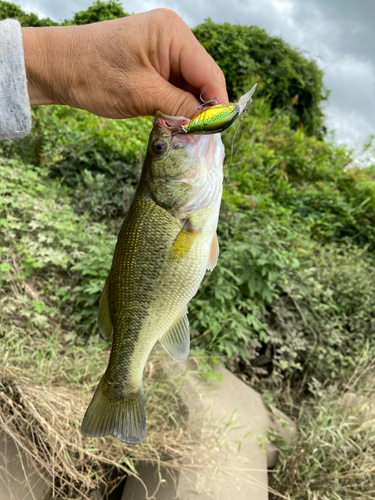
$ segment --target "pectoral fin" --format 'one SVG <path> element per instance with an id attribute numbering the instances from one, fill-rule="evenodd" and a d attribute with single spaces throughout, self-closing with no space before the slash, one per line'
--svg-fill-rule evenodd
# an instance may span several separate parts
<path id="1" fill-rule="evenodd" d="M 109 289 L 109 282 L 110 274 L 105 283 L 101 297 L 99 305 L 98 318 L 99 331 L 101 336 L 106 340 L 110 339 L 113 329 L 112 321 L 110 315 Z"/>
<path id="2" fill-rule="evenodd" d="M 170 329 L 159 340 L 160 342 L 171 357 L 176 361 L 183 361 L 189 356 L 190 346 L 190 336 L 189 323 L 186 312 L 178 317 Z"/>
<path id="3" fill-rule="evenodd" d="M 187 218 L 181 230 L 177 236 L 172 246 L 171 251 L 171 260 L 178 260 L 185 256 L 193 244 L 198 234 L 200 233 L 201 229 L 194 229 L 192 225 Z"/>
<path id="4" fill-rule="evenodd" d="M 211 271 L 214 269 L 217 264 L 219 253 L 219 244 L 217 235 L 215 232 L 214 238 L 213 238 L 210 250 L 209 259 L 207 269 Z"/>

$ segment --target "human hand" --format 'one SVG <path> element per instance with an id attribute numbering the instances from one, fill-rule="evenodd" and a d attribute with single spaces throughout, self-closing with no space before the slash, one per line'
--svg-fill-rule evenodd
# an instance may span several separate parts
<path id="1" fill-rule="evenodd" d="M 113 118 L 126 118 L 144 115 L 154 115 L 157 109 L 168 115 L 192 117 L 197 111 L 199 94 L 203 91 L 205 100 L 218 97 L 220 102 L 228 102 L 223 72 L 196 39 L 187 25 L 176 13 L 167 9 L 157 9 L 148 12 L 114 20 L 80 26 L 69 26 L 22 29 L 29 96 L 31 104 L 63 104 L 87 110 L 98 115 Z"/>

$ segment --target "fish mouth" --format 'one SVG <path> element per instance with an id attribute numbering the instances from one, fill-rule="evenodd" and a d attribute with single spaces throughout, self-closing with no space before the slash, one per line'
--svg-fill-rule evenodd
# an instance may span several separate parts
<path id="1" fill-rule="evenodd" d="M 154 121 L 153 123 L 163 129 L 167 130 L 172 133 L 177 132 L 183 124 L 184 125 L 190 121 L 188 118 L 181 116 L 172 116 L 164 114 L 158 110 L 155 115 Z"/>
<path id="2" fill-rule="evenodd" d="M 161 134 L 164 138 L 168 138 L 170 143 L 173 148 L 185 147 L 186 145 L 191 144 L 196 145 L 200 140 L 202 136 L 189 134 L 179 133 L 181 126 L 185 125 L 190 122 L 190 119 L 182 116 L 173 116 L 167 115 L 159 111 L 157 111 L 153 122 L 154 126 L 159 128 Z"/>

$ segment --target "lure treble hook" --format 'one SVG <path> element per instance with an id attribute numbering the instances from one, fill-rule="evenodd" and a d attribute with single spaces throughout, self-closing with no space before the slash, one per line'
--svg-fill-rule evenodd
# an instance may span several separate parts
<path id="1" fill-rule="evenodd" d="M 201 110 L 202 110 L 206 108 L 215 104 L 218 104 L 218 97 L 214 97 L 213 99 L 205 101 L 202 96 L 204 96 L 202 95 L 208 91 L 202 91 L 200 94 L 200 99 L 202 102 L 202 104 L 196 109 Z"/>

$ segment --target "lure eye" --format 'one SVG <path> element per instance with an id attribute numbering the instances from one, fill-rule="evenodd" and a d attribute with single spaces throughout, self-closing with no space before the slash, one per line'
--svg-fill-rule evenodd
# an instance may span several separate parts
<path id="1" fill-rule="evenodd" d="M 159 155 L 163 154 L 166 150 L 166 146 L 164 142 L 160 140 L 156 140 L 152 145 L 152 150 L 155 154 Z"/>

